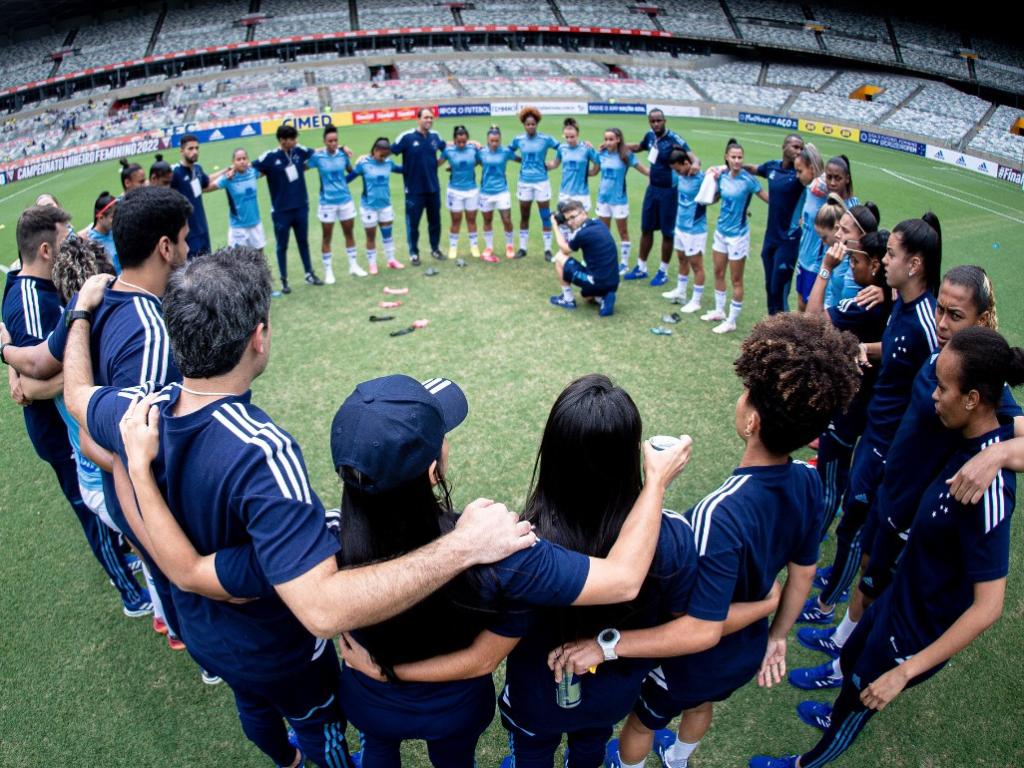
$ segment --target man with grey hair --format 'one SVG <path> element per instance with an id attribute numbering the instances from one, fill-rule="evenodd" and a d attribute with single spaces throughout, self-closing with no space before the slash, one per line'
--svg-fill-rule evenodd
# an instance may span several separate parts
<path id="1" fill-rule="evenodd" d="M 87 317 L 72 324 L 65 359 L 65 394 L 69 408 L 99 444 L 128 464 L 119 422 L 139 408 L 162 423 L 152 472 L 167 507 L 197 552 L 216 552 L 214 578 L 198 581 L 170 557 L 164 538 L 141 536 L 172 581 L 172 594 L 188 650 L 202 666 L 221 676 L 234 691 L 241 723 L 247 736 L 278 765 L 297 766 L 305 756 L 320 765 L 351 765 L 344 736 L 346 720 L 338 702 L 339 664 L 331 638 L 342 631 L 377 623 L 406 610 L 471 565 L 499 560 L 535 542 L 528 523 L 520 523 L 503 505 L 480 500 L 467 507 L 454 531 L 413 552 L 390 561 L 339 571 L 335 557 L 340 545 L 326 527 L 323 505 L 310 487 L 302 454 L 292 437 L 251 401 L 251 382 L 267 368 L 270 351 L 270 276 L 264 258 L 250 248 L 224 249 L 190 263 L 171 276 L 162 306 L 172 350 L 184 380 L 161 389 L 92 387 Z M 95 279 L 78 297 L 80 308 L 88 309 L 102 298 L 103 283 Z M 294 727 L 302 751 L 289 745 L 282 716 Z M 256 574 L 274 587 L 260 594 Z M 242 603 L 227 600 L 230 596 L 254 597 L 261 599 Z M 140 404 L 139 394 L 154 393 Z"/>

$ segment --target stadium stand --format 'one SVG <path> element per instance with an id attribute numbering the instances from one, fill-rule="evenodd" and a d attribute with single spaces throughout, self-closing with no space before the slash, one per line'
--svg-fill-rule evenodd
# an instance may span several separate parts
<path id="1" fill-rule="evenodd" d="M 524 77 L 514 79 L 500 76 L 491 78 L 469 79 L 460 78 L 459 82 L 467 95 L 474 97 L 543 97 L 586 98 L 590 95 L 579 83 L 567 78 L 540 78 Z"/>
<path id="2" fill-rule="evenodd" d="M 849 8 L 837 7 L 823 4 L 810 6 L 814 19 L 827 27 L 822 36 L 828 51 L 841 55 L 889 63 L 896 63 L 896 57 L 884 22 L 881 18 L 872 16 L 853 6 Z"/>
<path id="3" fill-rule="evenodd" d="M 793 3 L 768 0 L 729 0 L 729 5 L 745 40 L 771 46 L 818 51 L 819 47 L 813 32 L 804 30 L 803 26 L 806 20 L 799 6 Z"/>
<path id="4" fill-rule="evenodd" d="M 625 29 L 655 29 L 656 27 L 649 17 L 645 13 L 630 12 L 625 2 L 596 5 L 592 3 L 571 3 L 559 2 L 559 7 L 566 21 L 572 25 L 604 27 L 615 27 Z"/>
<path id="5" fill-rule="evenodd" d="M 859 101 L 826 93 L 801 92 L 789 109 L 792 114 L 813 116 L 817 118 L 837 120 L 870 125 L 880 118 L 893 107 L 883 103 Z"/>
<path id="6" fill-rule="evenodd" d="M 662 0 L 657 3 L 662 12 L 658 17 L 661 24 L 668 31 L 686 36 L 736 41 L 736 37 L 720 3 L 715 0 L 696 0 L 696 2 L 687 2 L 683 0 Z"/>
<path id="7" fill-rule="evenodd" d="M 59 49 L 64 39 L 64 33 L 45 36 L 3 48 L 3 65 L 0 69 L 0 85 L 6 88 L 41 79 L 48 76 L 54 65 L 50 54 Z"/>
<path id="8" fill-rule="evenodd" d="M 316 83 L 322 85 L 330 85 L 340 83 L 369 83 L 369 74 L 367 68 L 362 65 L 336 65 L 332 66 L 323 66 L 307 71 L 313 71 Z M 410 62 L 401 63 L 401 72 L 407 72 L 411 66 L 434 64 L 433 62 Z"/>
<path id="9" fill-rule="evenodd" d="M 155 12 L 104 21 L 88 26 L 81 27 L 74 38 L 73 47 L 77 53 L 64 61 L 61 67 L 62 72 L 75 71 L 120 62 L 142 57 L 146 51 L 158 17 Z M 200 43 L 206 38 L 198 38 L 195 43 Z"/>
<path id="10" fill-rule="evenodd" d="M 248 3 L 242 0 L 231 0 L 231 2 L 221 2 L 211 6 L 203 5 L 186 8 L 174 8 L 169 10 L 163 22 L 154 51 L 155 54 L 174 52 L 206 46 L 211 39 L 221 43 L 244 42 L 247 29 L 236 22 L 248 11 Z"/>
<path id="11" fill-rule="evenodd" d="M 686 81 L 676 78 L 672 79 L 640 80 L 581 77 L 580 82 L 604 101 L 614 98 L 631 101 L 644 99 L 688 101 L 699 102 L 702 98 Z"/>
<path id="12" fill-rule="evenodd" d="M 504 24 L 556 24 L 560 23 L 548 3 L 535 3 L 528 7 L 519 2 L 489 2 L 484 0 L 472 3 L 472 8 L 466 8 L 461 11 L 465 25 Z"/>
<path id="13" fill-rule="evenodd" d="M 1005 157 L 1017 163 L 1024 163 L 1024 136 L 1015 135 L 1010 133 L 1010 128 L 1018 119 L 1024 119 L 1024 110 L 1001 106 L 995 110 L 986 123 L 968 145 L 969 149 L 985 152 Z"/>
<path id="14" fill-rule="evenodd" d="M 773 63 L 769 65 L 765 83 L 772 85 L 801 87 L 816 90 L 825 85 L 836 73 L 834 69 Z"/>
<path id="15" fill-rule="evenodd" d="M 413 103 L 435 99 L 451 99 L 460 93 L 448 79 L 422 80 L 412 79 L 386 81 L 382 83 L 369 85 L 345 83 L 330 86 L 331 106 L 357 105 L 375 103 L 386 103 L 392 101 L 412 101 Z"/>
<path id="16" fill-rule="evenodd" d="M 262 0 L 259 11 L 269 17 L 257 26 L 254 39 L 267 39 L 304 34 L 343 31 L 351 30 L 349 7 L 347 2 L 322 2 L 318 0 Z"/>
<path id="17" fill-rule="evenodd" d="M 447 7 L 428 4 L 418 4 L 405 0 L 360 0 L 358 4 L 360 26 L 365 29 L 376 29 L 409 27 L 453 25 L 455 21 L 451 10 Z M 523 12 L 528 13 L 527 7 L 524 6 Z"/>

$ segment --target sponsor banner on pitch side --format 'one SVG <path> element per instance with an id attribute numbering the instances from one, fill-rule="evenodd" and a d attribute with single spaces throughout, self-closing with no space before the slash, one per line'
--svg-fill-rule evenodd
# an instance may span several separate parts
<path id="1" fill-rule="evenodd" d="M 116 145 L 92 146 L 72 151 L 64 151 L 38 157 L 14 166 L 9 166 L 3 169 L 7 182 L 19 181 L 59 171 L 140 154 L 148 154 L 167 148 L 169 144 L 168 140 L 162 137 L 141 137 Z"/>
<path id="2" fill-rule="evenodd" d="M 402 107 L 400 108 L 387 108 L 355 111 L 351 113 L 352 123 L 356 125 L 385 122 L 416 120 L 421 107 Z M 432 106 L 435 117 L 438 113 L 438 106 Z"/>
<path id="3" fill-rule="evenodd" d="M 668 104 L 650 103 L 647 106 L 649 111 L 656 109 L 660 110 L 666 117 L 699 117 L 701 113 L 699 107 L 693 106 L 684 106 Z"/>
<path id="4" fill-rule="evenodd" d="M 927 158 L 984 174 L 994 178 L 998 177 L 998 163 L 988 161 L 950 149 L 928 144 L 925 149 Z"/>
<path id="5" fill-rule="evenodd" d="M 861 133 L 860 129 L 845 126 L 827 122 L 812 120 L 798 119 L 798 129 L 801 131 L 854 142 L 859 142 Z"/>
<path id="6" fill-rule="evenodd" d="M 262 134 L 261 124 L 256 122 L 246 123 L 194 131 L 193 135 L 197 136 L 200 144 L 230 139 L 243 138 Z M 176 147 L 180 146 L 182 134 L 172 134 L 171 139 L 171 146 Z"/>
<path id="7" fill-rule="evenodd" d="M 861 130 L 860 135 L 860 142 L 866 144 L 877 146 L 923 157 L 926 155 L 926 145 L 920 142 L 872 132 L 865 130 Z"/>
<path id="8" fill-rule="evenodd" d="M 795 131 L 798 127 L 798 121 L 794 118 L 783 116 L 744 112 L 740 112 L 738 118 L 738 122 L 772 127 L 776 127 Z"/>
<path id="9" fill-rule="evenodd" d="M 288 114 L 263 120 L 259 123 L 263 135 L 274 135 L 278 127 L 286 124 L 295 126 L 300 132 L 304 130 L 322 130 L 329 125 L 334 125 L 338 127 L 348 127 L 353 125 L 353 113 L 349 111 L 332 112 L 328 111 L 314 111 L 310 110 Z"/>
<path id="10" fill-rule="evenodd" d="M 490 107 L 492 116 L 507 116 L 516 115 L 520 108 L 519 102 L 491 102 Z"/>
<path id="11" fill-rule="evenodd" d="M 644 103 L 592 102 L 587 102 L 587 113 L 592 114 L 647 114 L 647 105 Z"/>
<path id="12" fill-rule="evenodd" d="M 997 172 L 997 178 L 1019 185 L 1024 185 L 1024 173 L 1021 169 L 1000 165 Z"/>
<path id="13" fill-rule="evenodd" d="M 458 104 L 440 105 L 438 109 L 438 117 L 442 118 L 449 117 L 478 116 L 490 116 L 492 113 L 490 104 L 485 103 L 483 104 Z"/>

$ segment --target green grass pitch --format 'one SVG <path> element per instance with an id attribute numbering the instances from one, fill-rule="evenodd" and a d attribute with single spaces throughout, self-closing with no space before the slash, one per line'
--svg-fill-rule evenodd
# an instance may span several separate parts
<path id="1" fill-rule="evenodd" d="M 339 487 L 330 465 L 327 432 L 336 407 L 358 381 L 392 372 L 453 378 L 465 388 L 471 403 L 470 417 L 452 436 L 452 477 L 458 505 L 483 494 L 519 508 L 525 497 L 544 420 L 557 393 L 578 374 L 603 371 L 631 393 L 643 414 L 645 434 L 689 432 L 696 440 L 693 461 L 668 494 L 667 505 L 685 510 L 732 471 L 742 449 L 733 427 L 733 406 L 741 387 L 730 369 L 743 335 L 764 312 L 763 275 L 758 259 L 766 207 L 756 200 L 751 205 L 753 242 L 740 332 L 722 338 L 694 316 L 685 317 L 669 338 L 649 333 L 670 306 L 647 284 L 623 284 L 614 317 L 600 320 L 587 306 L 571 313 L 548 306 L 557 286 L 551 266 L 543 262 L 539 221 L 534 213 L 529 258 L 493 265 L 471 260 L 466 270 L 440 263 L 440 276 L 426 280 L 422 268 L 360 280 L 347 276 L 339 232 L 335 233 L 338 285 L 320 288 L 305 287 L 294 242 L 289 262 L 295 292 L 272 303 L 273 352 L 271 366 L 255 384 L 254 398 L 302 444 L 314 487 L 328 506 L 338 503 Z M 0 691 L 0 766 L 267 765 L 267 760 L 243 737 L 227 686 L 205 687 L 187 654 L 171 652 L 144 620 L 127 620 L 47 469 L 31 451 L 17 405 L 0 397 Z M 1020 526 L 1015 525 L 1013 562 L 1003 619 L 932 682 L 901 695 L 839 764 L 917 768 L 960 765 L 1003 767 L 1024 764 L 1024 643 L 1024 597 Z M 1023 262 L 1024 196 L 1019 188 L 980 175 L 882 149 L 813 136 L 826 158 L 844 151 L 851 157 L 857 196 L 880 205 L 884 227 L 934 209 L 944 225 L 944 268 L 965 262 L 984 265 L 996 285 L 1002 330 L 1015 345 L 1024 342 Z M 693 761 L 702 768 L 743 765 L 754 752 L 782 753 L 808 748 L 817 735 L 796 719 L 793 706 L 806 695 L 786 685 L 764 691 L 751 684 L 717 707 L 715 724 Z M 93 201 L 101 190 L 119 191 L 116 163 L 110 162 L 0 188 L 0 262 L 14 261 L 14 227 L 20 211 L 44 191 L 56 194 L 81 228 L 89 223 Z M 732 135 L 745 143 L 748 162 L 777 158 L 784 131 L 716 121 L 670 118 L 670 126 L 688 139 L 705 164 L 720 163 L 725 142 Z M 635 141 L 647 127 L 643 117 L 582 116 L 582 136 L 599 143 L 602 129 L 617 124 Z M 395 323 L 369 324 L 385 285 L 410 287 Z M 378 125 L 342 129 L 342 140 L 360 154 L 380 135 L 393 136 L 410 125 Z M 479 765 L 496 766 L 506 750 L 505 732 L 496 721 L 479 742 Z M 204 197 L 215 246 L 225 244 L 227 217 L 223 194 Z M 632 172 L 629 178 L 634 259 L 639 239 L 639 210 L 646 179 Z M 202 146 L 201 162 L 208 171 L 228 163 L 234 142 Z M 398 256 L 407 261 L 400 180 L 393 178 Z M 408 336 L 388 338 L 388 330 L 425 317 L 431 326 Z M 793 643 L 788 657 L 791 668 L 823 660 Z M 427 766 L 424 745 L 410 742 L 404 753 L 410 766 Z M 254 156 L 274 145 L 272 136 L 238 141 Z M 465 120 L 474 137 L 482 141 L 489 118 Z M 320 239 L 314 211 L 310 220 L 311 247 L 316 261 Z M 541 128 L 557 136 L 561 118 L 548 116 Z M 498 120 L 509 140 L 518 127 L 510 117 Z M 439 120 L 435 128 L 447 138 L 456 120 Z M 261 184 L 261 208 L 269 226 L 269 200 Z M 307 185 L 314 200 L 318 183 L 312 172 Z M 319 145 L 321 137 L 305 133 L 305 144 Z"/>

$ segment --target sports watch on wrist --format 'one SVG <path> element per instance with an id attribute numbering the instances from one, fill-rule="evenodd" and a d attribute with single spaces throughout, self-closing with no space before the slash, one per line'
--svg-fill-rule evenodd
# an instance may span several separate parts
<path id="1" fill-rule="evenodd" d="M 83 319 L 91 322 L 92 311 L 76 309 L 65 313 L 64 318 L 66 328 L 70 329 L 72 325 L 76 320 Z"/>
<path id="2" fill-rule="evenodd" d="M 818 272 L 818 276 L 822 279 L 828 280 L 831 274 L 831 270 L 826 267 L 822 266 Z"/>
<path id="3" fill-rule="evenodd" d="M 603 653 L 605 662 L 619 658 L 616 652 L 617 645 L 621 638 L 620 632 L 612 627 L 601 631 L 597 637 L 597 641 Z"/>
<path id="4" fill-rule="evenodd" d="M 9 343 L 0 343 L 0 363 L 8 364 L 4 355 L 4 351 L 6 347 L 12 345 Z"/>

